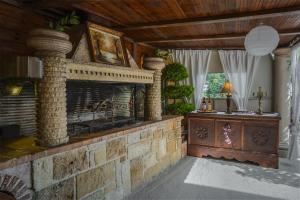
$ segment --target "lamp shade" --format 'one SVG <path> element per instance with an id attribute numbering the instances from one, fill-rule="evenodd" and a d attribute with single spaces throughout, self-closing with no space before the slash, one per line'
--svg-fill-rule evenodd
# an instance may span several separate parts
<path id="1" fill-rule="evenodd" d="M 231 93 L 233 89 L 232 85 L 229 81 L 225 81 L 225 82 L 221 91 L 221 93 Z"/>
<path id="2" fill-rule="evenodd" d="M 273 27 L 264 25 L 260 25 L 252 29 L 246 36 L 244 43 L 246 51 L 250 54 L 256 56 L 263 56 L 268 54 L 275 50 L 278 45 L 279 41 L 279 35 L 278 33 Z"/>

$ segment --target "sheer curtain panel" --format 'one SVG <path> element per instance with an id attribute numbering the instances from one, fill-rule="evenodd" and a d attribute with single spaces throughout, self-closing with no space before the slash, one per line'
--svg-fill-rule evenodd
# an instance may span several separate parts
<path id="1" fill-rule="evenodd" d="M 211 51 L 209 50 L 170 50 L 172 53 L 173 60 L 174 62 L 178 62 L 184 65 L 187 69 L 189 76 L 190 77 L 186 80 L 182 82 L 184 83 L 182 84 L 191 85 L 195 88 L 193 97 L 192 102 L 195 103 L 196 107 L 197 108 L 201 107 L 200 106 L 202 95 L 203 87 L 205 83 L 208 70 L 208 64 L 210 59 Z"/>
<path id="2" fill-rule="evenodd" d="M 292 113 L 291 114 L 292 122 L 290 128 L 291 137 L 290 138 L 290 144 L 289 153 L 288 155 L 290 159 L 300 161 L 300 43 L 299 43 L 292 49 L 291 56 L 291 72 L 292 90 L 291 109 Z"/>
<path id="3" fill-rule="evenodd" d="M 249 54 L 245 51 L 239 50 L 220 50 L 218 51 L 224 72 L 226 76 L 233 85 L 233 91 L 232 95 L 233 99 L 236 104 L 239 111 L 247 111 L 248 100 L 250 96 L 251 92 L 251 88 L 256 70 L 257 70 L 260 58 L 259 56 L 253 56 Z"/>

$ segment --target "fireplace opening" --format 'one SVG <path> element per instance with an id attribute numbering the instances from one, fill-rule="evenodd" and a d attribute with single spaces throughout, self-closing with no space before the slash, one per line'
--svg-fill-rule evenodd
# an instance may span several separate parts
<path id="1" fill-rule="evenodd" d="M 90 81 L 67 81 L 67 106 L 68 128 L 69 135 L 76 135 L 84 133 L 89 133 L 112 128 L 140 122 L 144 120 L 145 85 L 141 84 L 130 84 L 120 83 L 116 84 L 112 83 L 106 83 Z"/>

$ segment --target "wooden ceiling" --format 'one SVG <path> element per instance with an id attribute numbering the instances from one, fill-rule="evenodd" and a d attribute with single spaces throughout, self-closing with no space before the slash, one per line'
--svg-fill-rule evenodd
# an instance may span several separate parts
<path id="1" fill-rule="evenodd" d="M 244 38 L 247 33 L 253 28 L 261 23 L 272 26 L 280 32 L 280 42 L 279 46 L 288 46 L 291 41 L 300 33 L 300 0 L 50 0 L 18 0 L 19 6 L 33 10 L 39 13 L 48 13 L 48 17 L 51 10 L 70 10 L 75 9 L 87 14 L 88 18 L 91 20 L 124 32 L 129 37 L 139 42 L 147 43 L 160 48 L 212 48 L 235 49 L 243 48 Z"/>

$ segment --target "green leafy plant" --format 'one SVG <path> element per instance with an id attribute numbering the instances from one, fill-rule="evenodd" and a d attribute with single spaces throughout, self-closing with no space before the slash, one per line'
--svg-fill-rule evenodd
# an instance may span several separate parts
<path id="1" fill-rule="evenodd" d="M 194 104 L 186 103 L 178 103 L 174 104 L 170 104 L 166 106 L 167 111 L 171 114 L 181 115 L 185 115 L 194 110 L 195 110 L 195 106 Z"/>
<path id="2" fill-rule="evenodd" d="M 67 29 L 74 25 L 78 25 L 80 22 L 80 18 L 76 13 L 75 11 L 74 11 L 69 14 L 63 17 L 62 17 L 56 21 L 50 21 L 49 24 L 49 28 L 50 28 L 57 31 L 63 32 Z"/>
<path id="3" fill-rule="evenodd" d="M 188 85 L 180 85 L 182 86 L 176 85 L 173 85 L 166 87 L 164 91 L 164 95 L 169 98 L 176 99 L 180 99 L 185 97 L 190 98 L 193 93 L 194 89 L 192 86 Z"/>
<path id="4" fill-rule="evenodd" d="M 169 59 L 171 57 L 172 53 L 166 50 L 156 49 L 154 55 L 157 57 L 163 58 L 165 60 Z"/>
<path id="5" fill-rule="evenodd" d="M 162 74 L 163 79 L 164 83 L 163 96 L 165 100 L 167 114 L 168 113 L 170 114 L 185 115 L 195 109 L 195 105 L 193 104 L 187 103 L 187 99 L 191 97 L 194 91 L 193 87 L 189 85 L 179 85 L 179 81 L 181 81 L 189 77 L 186 69 L 183 64 L 177 63 L 173 63 L 168 65 L 163 69 Z M 169 99 L 173 99 L 173 104 L 167 104 L 167 103 Z M 175 84 L 173 85 L 167 85 L 168 82 L 172 82 Z"/>
<path id="6" fill-rule="evenodd" d="M 171 63 L 173 64 L 169 64 L 163 69 L 162 73 L 162 77 L 165 81 L 166 80 L 177 82 L 184 79 L 188 78 L 188 74 L 185 67 L 182 64 L 178 63 Z"/>

